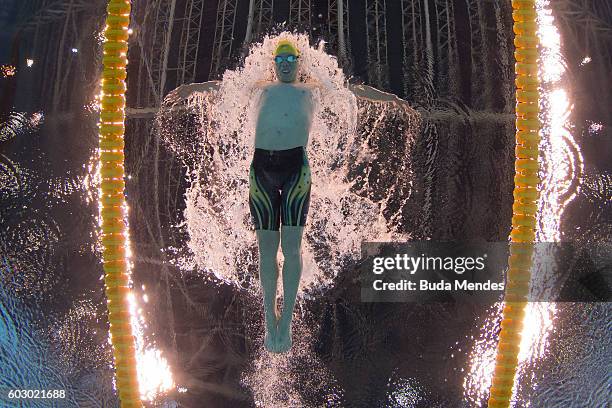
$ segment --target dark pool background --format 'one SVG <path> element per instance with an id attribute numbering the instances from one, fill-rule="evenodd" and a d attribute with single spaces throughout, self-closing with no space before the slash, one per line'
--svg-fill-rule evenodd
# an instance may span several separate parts
<path id="1" fill-rule="evenodd" d="M 3 32 L 0 63 L 16 65 L 16 75 L 1 78 L 0 201 L 1 288 L 0 293 L 0 390 L 11 388 L 69 389 L 71 397 L 56 406 L 113 406 L 111 359 L 100 259 L 96 239 L 97 193 L 91 189 L 97 136 L 97 116 L 94 100 L 100 62 L 100 44 L 95 35 L 102 29 L 104 2 L 91 2 L 87 8 L 77 8 L 40 25 L 35 45 L 32 28 L 16 33 L 52 4 L 34 1 L 26 7 L 6 0 L 0 4 Z M 457 66 L 444 65 L 445 56 L 435 46 L 433 77 L 415 62 L 404 81 L 398 18 L 399 2 L 387 2 L 389 66 L 388 82 L 377 80 L 366 64 L 364 19 L 354 18 L 350 31 L 352 58 L 345 65 L 358 80 L 395 92 L 431 115 L 417 144 L 414 158 L 417 177 L 411 199 L 405 205 L 404 228 L 418 238 L 504 240 L 508 236 L 511 216 L 513 163 L 513 125 L 512 64 L 503 58 L 511 49 L 510 6 L 481 2 L 454 2 Z M 146 339 L 165 352 L 175 383 L 189 390 L 160 397 L 155 405 L 195 407 L 254 407 L 253 395 L 240 381 L 242 373 L 254 370 L 253 359 L 260 350 L 261 313 L 259 300 L 246 297 L 229 286 L 181 276 L 170 262 L 175 254 L 160 249 L 172 247 L 184 252 L 184 234 L 174 226 L 181 220 L 185 187 L 184 170 L 150 131 L 151 118 L 129 118 L 126 135 L 127 186 L 136 293 L 144 286 L 150 302 L 143 304 Z M 289 363 L 294 388 L 308 407 L 467 407 L 485 403 L 464 399 L 464 382 L 472 342 L 490 311 L 452 305 L 362 304 L 351 301 L 353 271 L 348 266 L 332 287 L 309 298 L 302 308 L 311 341 L 311 354 L 333 374 L 333 382 L 317 376 L 312 360 L 301 358 Z M 570 97 L 574 105 L 571 131 L 581 150 L 585 163 L 581 191 L 565 210 L 561 223 L 562 239 L 585 243 L 610 242 L 612 233 L 612 153 L 610 87 L 612 14 L 603 2 L 554 2 L 563 41 Z M 608 405 L 611 371 L 610 305 L 601 303 L 559 304 L 547 351 L 523 380 L 516 407 L 587 407 Z M 151 33 L 140 31 L 144 49 L 131 42 L 128 105 L 134 107 L 151 106 L 140 61 Z M 202 48 L 212 46 L 215 2 L 205 3 Z M 209 52 L 204 52 L 195 74 L 196 82 L 216 77 L 209 69 Z M 589 11 L 595 16 L 595 28 L 569 12 Z M 365 1 L 351 3 L 351 17 L 365 14 Z M 144 22 L 147 7 L 136 2 L 135 21 Z M 286 19 L 288 4 L 275 8 L 275 21 Z M 473 4 L 478 4 L 478 26 L 469 19 Z M 427 49 L 418 49 L 415 54 L 426 59 Z M 476 28 L 482 43 L 471 42 Z M 241 53 L 237 46 L 236 57 L 225 62 L 230 67 Z M 64 25 L 68 31 L 67 39 L 60 45 Z M 610 270 L 600 270 L 604 285 Z M 165 92 L 173 88 L 174 78 L 167 81 Z M 315 9 L 324 9 L 324 2 L 313 2 Z M 324 19 L 312 25 L 322 31 Z M 26 65 L 27 57 L 35 60 L 32 68 Z M 476 111 L 494 114 L 483 119 Z M 32 402 L 22 406 L 51 406 Z"/>

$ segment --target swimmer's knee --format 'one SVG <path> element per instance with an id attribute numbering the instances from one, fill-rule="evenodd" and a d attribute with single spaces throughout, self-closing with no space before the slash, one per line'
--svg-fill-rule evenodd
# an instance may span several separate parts
<path id="1" fill-rule="evenodd" d="M 289 244 L 291 245 L 285 244 L 281 244 L 283 255 L 286 258 L 292 257 L 293 258 L 297 257 L 301 255 L 301 251 L 299 245 Z"/>

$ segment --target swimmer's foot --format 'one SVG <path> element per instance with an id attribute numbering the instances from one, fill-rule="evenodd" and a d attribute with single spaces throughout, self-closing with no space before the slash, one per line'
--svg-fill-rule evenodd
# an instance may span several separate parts
<path id="1" fill-rule="evenodd" d="M 267 350 L 271 352 L 278 352 L 277 348 L 278 326 L 278 320 L 275 313 L 275 316 L 268 319 L 266 319 L 266 332 L 264 341 L 264 345 Z"/>
<path id="2" fill-rule="evenodd" d="M 276 340 L 276 352 L 281 353 L 287 352 L 291 348 L 292 344 L 291 327 L 291 323 L 285 323 L 281 321 L 279 322 Z"/>
<path id="3" fill-rule="evenodd" d="M 271 352 L 276 352 L 276 344 L 275 333 L 274 331 L 271 333 L 266 330 L 266 333 L 264 341 L 264 345 L 267 350 Z"/>

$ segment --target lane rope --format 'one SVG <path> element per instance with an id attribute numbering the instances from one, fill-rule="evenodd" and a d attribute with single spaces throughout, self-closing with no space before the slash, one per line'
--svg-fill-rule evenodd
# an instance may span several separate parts
<path id="1" fill-rule="evenodd" d="M 488 404 L 489 408 L 509 408 L 517 368 L 532 265 L 534 248 L 539 179 L 538 174 L 539 165 L 538 161 L 540 136 L 538 77 L 538 45 L 535 0 L 512 0 L 515 40 L 515 44 L 516 122 L 515 175 L 514 180 L 512 230 L 510 236 L 510 252 L 503 312 L 494 370 Z"/>
<path id="2" fill-rule="evenodd" d="M 105 287 L 115 368 L 116 384 L 122 408 L 141 408 L 137 371 L 135 344 L 132 331 L 128 297 L 130 293 L 127 257 L 127 229 L 124 211 L 126 207 L 124 173 L 124 150 L 126 73 L 128 42 L 128 30 L 131 6 L 130 0 L 108 0 L 106 26 L 104 33 L 103 56 L 102 89 L 99 138 L 101 183 L 100 200 L 102 225 L 103 265 L 105 276 Z"/>

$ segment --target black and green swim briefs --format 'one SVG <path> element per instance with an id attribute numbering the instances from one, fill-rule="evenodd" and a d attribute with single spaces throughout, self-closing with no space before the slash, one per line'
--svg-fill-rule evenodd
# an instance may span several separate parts
<path id="1" fill-rule="evenodd" d="M 250 169 L 249 204 L 252 219 L 255 225 L 255 229 L 272 230 L 278 231 L 281 223 L 286 226 L 305 226 L 309 206 L 311 185 L 311 174 L 306 152 L 303 146 L 287 150 L 268 150 L 256 148 Z"/>

